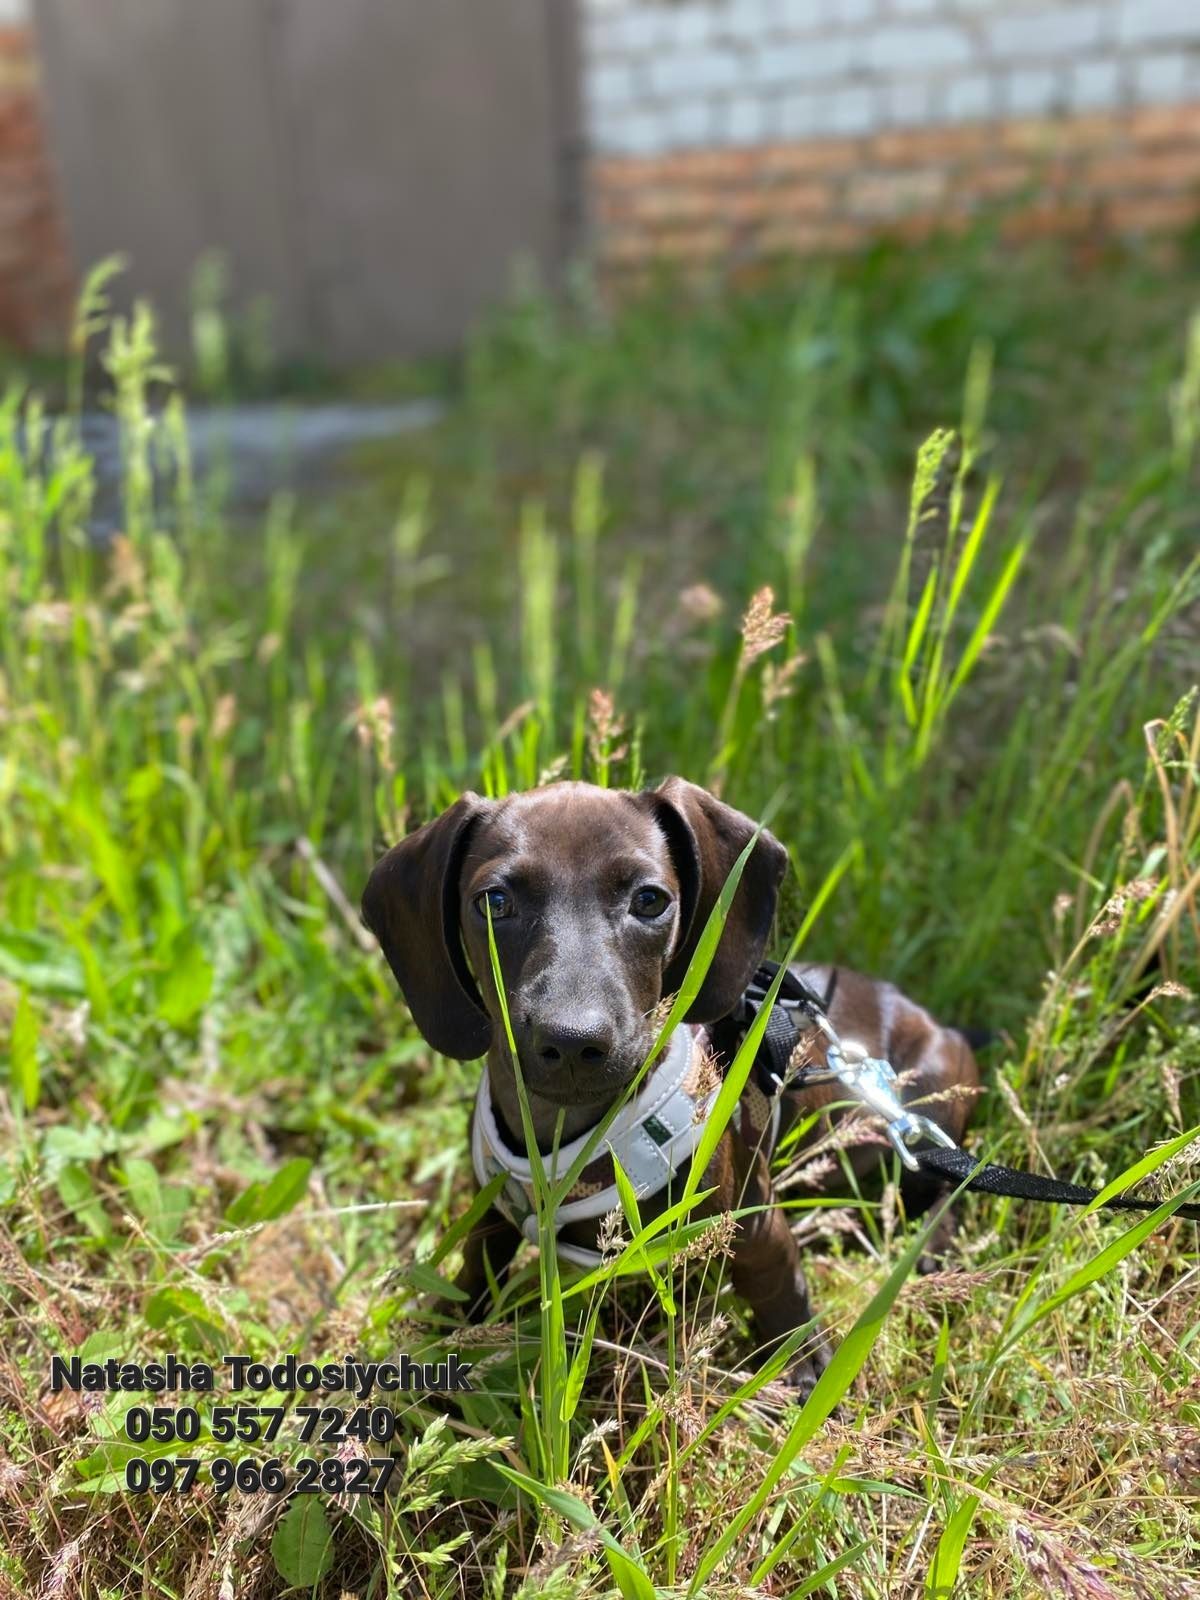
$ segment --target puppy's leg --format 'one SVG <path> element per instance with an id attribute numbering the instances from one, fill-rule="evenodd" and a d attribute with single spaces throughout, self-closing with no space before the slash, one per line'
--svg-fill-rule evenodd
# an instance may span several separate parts
<path id="1" fill-rule="evenodd" d="M 507 1277 L 509 1267 L 522 1237 L 520 1230 L 494 1207 L 490 1207 L 470 1229 L 464 1243 L 464 1263 L 455 1285 L 469 1296 L 466 1302 L 441 1302 L 438 1307 L 456 1315 L 460 1311 L 473 1323 L 482 1322 L 490 1306 L 489 1268 L 497 1283 L 502 1285 Z"/>
<path id="2" fill-rule="evenodd" d="M 739 1220 L 734 1238 L 731 1279 L 736 1292 L 749 1304 L 761 1342 L 761 1354 L 765 1360 L 791 1332 L 809 1322 L 813 1315 L 798 1249 L 783 1211 L 775 1205 L 767 1164 L 760 1152 L 750 1153 L 735 1139 L 733 1163 L 736 1177 L 735 1207 L 766 1207 Z M 824 1336 L 815 1328 L 807 1348 L 791 1360 L 785 1380 L 806 1397 L 828 1363 L 830 1352 Z"/>

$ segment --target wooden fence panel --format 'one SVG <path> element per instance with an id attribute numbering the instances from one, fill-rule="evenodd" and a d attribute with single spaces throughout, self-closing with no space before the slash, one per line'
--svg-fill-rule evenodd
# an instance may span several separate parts
<path id="1" fill-rule="evenodd" d="M 131 288 L 154 299 L 177 342 L 185 332 L 190 281 L 198 258 L 213 248 L 225 254 L 238 303 L 268 295 L 281 348 L 341 362 L 425 353 L 453 347 L 478 311 L 503 292 L 515 259 L 528 256 L 552 278 L 563 258 L 579 169 L 572 160 L 576 95 L 567 0 L 36 0 L 49 115 L 78 266 L 118 250 L 132 257 Z"/>
<path id="2" fill-rule="evenodd" d="M 81 270 L 112 252 L 131 257 L 130 286 L 155 301 L 177 342 L 184 330 L 191 278 L 200 256 L 214 247 L 224 251 L 243 297 L 268 290 L 284 343 L 299 333 L 296 259 L 281 174 L 282 148 L 273 123 L 265 76 L 263 16 L 252 0 L 38 0 L 37 18 L 52 139 L 56 151 L 76 263 Z"/>

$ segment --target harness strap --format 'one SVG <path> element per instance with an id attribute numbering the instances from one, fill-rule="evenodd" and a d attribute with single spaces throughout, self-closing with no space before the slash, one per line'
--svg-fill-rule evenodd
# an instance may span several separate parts
<path id="1" fill-rule="evenodd" d="M 613 1163 L 619 1162 L 639 1199 L 658 1192 L 698 1146 L 719 1088 L 701 1068 L 708 1046 L 704 1027 L 681 1025 L 635 1097 L 620 1108 L 575 1183 L 556 1208 L 554 1223 L 558 1255 L 580 1266 L 597 1266 L 602 1259 L 598 1250 L 562 1239 L 561 1230 L 570 1223 L 595 1219 L 622 1206 Z M 482 1186 L 501 1173 L 508 1179 L 493 1203 L 531 1242 L 539 1242 L 533 1171 L 529 1155 L 511 1149 L 502 1137 L 492 1101 L 489 1076 L 485 1067 L 478 1087 L 472 1133 L 472 1155 L 477 1179 Z M 552 1183 L 573 1166 L 592 1136 L 590 1130 L 542 1159 Z"/>
<path id="2" fill-rule="evenodd" d="M 978 1161 L 963 1149 L 939 1148 L 915 1150 L 916 1160 L 922 1170 L 940 1178 L 947 1178 L 959 1182 L 968 1178 L 965 1188 L 993 1195 L 1080 1206 L 1089 1205 L 1101 1191 L 1057 1179 L 1020 1171 L 1006 1166 Z M 1150 1212 L 1156 1210 L 1164 1202 L 1121 1196 L 1116 1196 L 1106 1201 L 1103 1208 Z M 1182 1204 L 1173 1215 L 1200 1221 L 1200 1204 Z"/>
<path id="3" fill-rule="evenodd" d="M 825 996 L 820 996 L 789 967 L 785 972 L 752 1068 L 752 1076 L 764 1094 L 774 1097 L 783 1082 L 799 1035 L 794 1016 L 798 1011 L 810 1018 L 827 1011 L 836 985 L 838 971 L 834 969 Z M 739 1040 L 749 1028 L 765 1000 L 781 964 L 763 960 L 730 1016 L 739 1028 Z"/>

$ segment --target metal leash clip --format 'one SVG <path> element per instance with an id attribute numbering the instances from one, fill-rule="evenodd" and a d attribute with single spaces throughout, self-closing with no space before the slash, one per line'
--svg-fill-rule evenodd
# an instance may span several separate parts
<path id="1" fill-rule="evenodd" d="M 836 1081 L 846 1088 L 884 1121 L 886 1134 L 898 1156 L 910 1171 L 919 1171 L 919 1164 L 908 1144 L 926 1137 L 945 1148 L 958 1149 L 955 1141 L 930 1118 L 907 1110 L 900 1101 L 897 1090 L 897 1073 L 886 1059 L 871 1057 L 863 1047 L 855 1043 L 843 1044 L 828 1018 L 822 1013 L 813 1016 L 814 1021 L 827 1040 L 825 1069 L 807 1069 L 802 1073 L 805 1086 Z"/>
<path id="2" fill-rule="evenodd" d="M 778 1064 L 787 1063 L 782 1075 L 771 1069 L 769 1059 L 758 1080 L 767 1095 L 774 1096 L 789 1088 L 839 1083 L 884 1121 L 888 1139 L 906 1167 L 915 1172 L 920 1165 L 908 1145 L 926 1138 L 947 1149 L 959 1149 L 954 1140 L 931 1118 L 906 1110 L 899 1098 L 897 1073 L 886 1059 L 872 1057 L 857 1043 L 844 1044 L 830 1021 L 823 1003 L 796 974 L 787 972 L 777 992 L 772 1012 L 801 1012 L 825 1038 L 825 1065 L 797 1064 L 795 1020 L 787 1043 L 776 1040 L 769 1055 Z M 774 963 L 762 963 L 730 1017 L 748 1027 L 763 1006 L 778 968 Z M 771 1017 L 763 1043 L 770 1039 Z"/>

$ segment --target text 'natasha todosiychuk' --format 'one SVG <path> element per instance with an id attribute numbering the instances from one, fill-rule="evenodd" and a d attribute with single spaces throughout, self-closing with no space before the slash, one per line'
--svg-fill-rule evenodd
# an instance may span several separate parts
<path id="1" fill-rule="evenodd" d="M 51 1391 L 211 1392 L 222 1386 L 229 1391 L 282 1392 L 344 1391 L 363 1400 L 376 1389 L 385 1392 L 472 1392 L 469 1376 L 473 1363 L 462 1362 L 455 1353 L 438 1362 L 422 1362 L 402 1353 L 394 1361 L 362 1362 L 347 1358 L 337 1363 L 308 1363 L 291 1354 L 271 1363 L 233 1355 L 224 1356 L 217 1367 L 205 1362 L 189 1361 L 173 1353 L 160 1360 L 142 1364 L 117 1360 L 94 1361 L 56 1355 L 51 1358 L 50 1383 Z M 228 1381 L 218 1386 L 218 1373 L 222 1373 Z"/>

